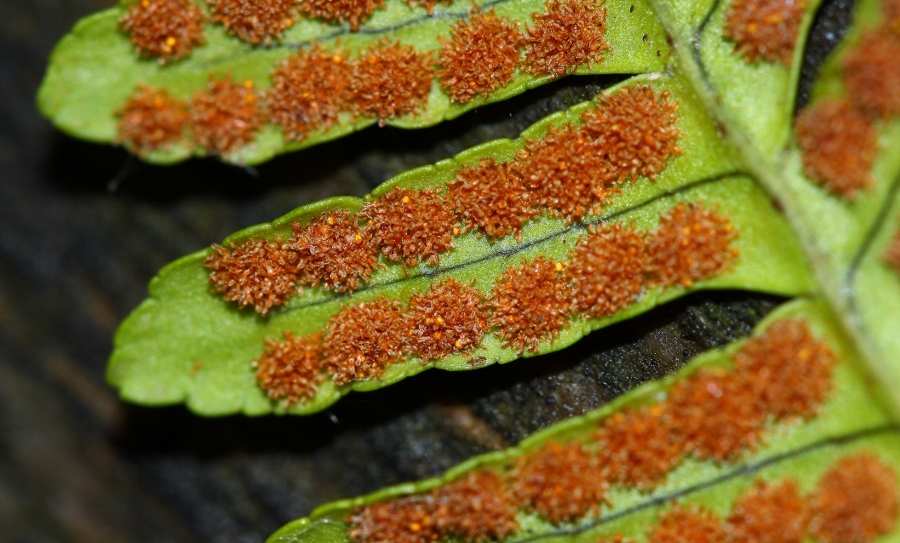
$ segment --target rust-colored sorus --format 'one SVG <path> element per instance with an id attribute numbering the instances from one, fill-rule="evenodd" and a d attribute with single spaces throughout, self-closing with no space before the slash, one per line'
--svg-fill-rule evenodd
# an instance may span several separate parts
<path id="1" fill-rule="evenodd" d="M 390 261 L 400 261 L 409 266 L 416 266 L 423 261 L 433 266 L 440 262 L 440 254 L 452 248 L 453 236 L 459 233 L 454 214 L 448 202 L 435 190 L 415 190 L 404 188 L 396 188 L 367 203 L 357 216 L 361 219 L 367 221 L 367 228 L 380 248 L 381 253 Z"/>
<path id="2" fill-rule="evenodd" d="M 527 348 L 534 352 L 539 350 L 541 342 L 553 340 L 561 330 L 569 326 L 569 316 L 572 312 L 572 290 L 561 276 L 564 265 L 540 255 L 531 262 L 525 262 L 520 266 L 510 266 L 495 282 L 489 304 L 493 309 L 488 323 L 497 328 L 496 334 L 504 341 L 504 346 L 513 348 L 521 352 Z"/>
<path id="3" fill-rule="evenodd" d="M 361 281 L 368 281 L 373 270 L 378 266 L 376 249 L 370 231 L 359 227 L 354 218 L 346 211 L 334 210 L 314 218 L 305 226 L 298 223 L 293 224 L 293 237 L 286 245 L 299 255 L 301 264 L 301 278 L 303 285 L 320 286 L 326 290 L 338 292 L 346 292 L 358 289 Z"/>
<path id="4" fill-rule="evenodd" d="M 645 283 L 644 274 L 648 267 L 649 258 L 645 249 L 646 243 L 644 233 L 620 223 L 612 225 L 602 223 L 590 229 L 589 235 L 580 239 L 570 254 L 564 277 L 575 285 L 574 303 L 577 309 L 589 317 L 598 318 L 613 314 L 633 304 L 642 291 Z"/>
<path id="5" fill-rule="evenodd" d="M 117 130 L 117 140 L 127 146 L 133 153 L 141 155 L 170 146 L 182 140 L 188 118 L 187 103 L 171 96 L 167 90 L 148 86 L 141 84 L 135 92 L 116 113 L 118 117 Z"/>
<path id="6" fill-rule="evenodd" d="M 424 294 L 416 294 L 410 297 L 409 306 L 403 317 L 404 341 L 404 351 L 420 358 L 423 363 L 433 360 L 440 360 L 452 354 L 466 351 L 478 346 L 481 342 L 487 326 L 487 317 L 484 294 L 472 286 L 465 285 L 451 277 L 434 284 Z"/>
<path id="7" fill-rule="evenodd" d="M 141 0 L 129 6 L 127 13 L 118 20 L 120 28 L 129 35 L 134 46 L 142 56 L 157 57 L 160 63 L 178 60 L 190 54 L 194 47 L 204 44 L 203 26 L 205 19 L 202 11 L 196 3 L 190 0 Z"/>
<path id="8" fill-rule="evenodd" d="M 327 22 L 334 23 L 349 22 L 351 30 L 356 31 L 362 23 L 371 16 L 375 9 L 382 8 L 384 4 L 383 0 L 298 0 L 299 10 L 309 17 L 320 18 Z"/>
<path id="9" fill-rule="evenodd" d="M 675 503 L 672 509 L 660 515 L 660 522 L 656 525 L 648 538 L 648 543 L 719 543 L 727 540 L 727 532 L 713 513 L 705 509 L 697 507 L 685 507 Z"/>
<path id="10" fill-rule="evenodd" d="M 351 526 L 349 533 L 350 540 L 360 543 L 434 543 L 443 536 L 438 524 L 442 517 L 434 494 L 429 493 L 374 503 L 360 508 L 346 519 Z"/>
<path id="11" fill-rule="evenodd" d="M 777 418 L 794 417 L 812 417 L 816 414 L 832 389 L 832 370 L 838 359 L 828 345 L 814 336 L 804 320 L 786 319 L 772 323 L 764 333 L 748 340 L 734 355 L 735 369 L 738 373 L 748 376 L 745 380 L 747 386 L 753 389 L 761 407 Z"/>
<path id="12" fill-rule="evenodd" d="M 779 61 L 786 65 L 790 65 L 799 33 L 799 28 L 805 14 L 806 0 L 733 0 L 726 11 L 723 35 L 733 41 L 735 51 L 743 55 L 748 62 L 766 61 L 771 62 Z"/>
<path id="13" fill-rule="evenodd" d="M 214 291 L 222 294 L 223 299 L 229 302 L 236 302 L 239 307 L 251 306 L 261 315 L 266 315 L 271 308 L 282 305 L 295 294 L 301 268 L 300 258 L 296 253 L 290 250 L 279 240 L 251 239 L 239 244 L 232 245 L 230 249 L 216 244 L 212 245 L 213 251 L 206 258 L 204 264 L 210 271 L 209 281 L 213 286 Z"/>
<path id="14" fill-rule="evenodd" d="M 351 69 L 352 74 L 347 99 L 353 112 L 358 115 L 377 118 L 382 127 L 388 119 L 415 113 L 426 103 L 431 90 L 433 73 L 428 55 L 417 52 L 413 46 L 381 40 L 360 53 L 359 57 L 352 62 Z"/>
<path id="15" fill-rule="evenodd" d="M 319 384 L 326 378 L 322 368 L 322 343 L 320 334 L 296 337 L 289 332 L 285 332 L 283 341 L 266 337 L 264 353 L 252 365 L 257 369 L 256 378 L 263 391 L 273 400 L 280 401 L 284 407 L 307 401 L 315 396 Z"/>
<path id="16" fill-rule="evenodd" d="M 847 52 L 842 61 L 843 79 L 848 98 L 856 108 L 872 116 L 884 118 L 900 115 L 900 35 L 881 29 L 875 29 L 864 34 L 860 42 Z"/>
<path id="17" fill-rule="evenodd" d="M 654 180 L 667 167 L 669 159 L 682 153 L 678 143 L 681 133 L 677 125 L 677 113 L 678 103 L 671 99 L 668 90 L 658 93 L 650 86 L 638 85 L 621 89 L 611 94 L 601 94 L 597 99 L 597 106 L 589 109 L 581 115 L 585 123 L 584 131 L 596 142 L 595 149 L 609 165 L 610 183 L 627 179 L 633 181 L 640 175 Z"/>
<path id="18" fill-rule="evenodd" d="M 520 241 L 520 230 L 525 223 L 538 215 L 532 195 L 526 188 L 510 162 L 497 163 L 493 158 L 483 159 L 475 166 L 464 166 L 457 171 L 456 179 L 448 185 L 447 199 L 464 225 L 463 230 L 475 229 L 480 233 L 486 234 L 492 240 L 501 238 L 512 232 Z"/>
<path id="19" fill-rule="evenodd" d="M 868 543 L 892 530 L 896 523 L 898 512 L 897 476 L 894 470 L 871 453 L 864 452 L 843 458 L 820 479 L 817 489 L 810 500 L 812 517 L 808 527 L 811 533 L 820 543 Z"/>
<path id="20" fill-rule="evenodd" d="M 207 90 L 195 94 L 189 105 L 189 133 L 199 147 L 220 155 L 235 151 L 251 142 L 255 137 L 262 124 L 262 117 L 259 94 L 250 80 L 238 83 L 232 82 L 230 75 L 223 80 L 211 75 Z"/>
<path id="21" fill-rule="evenodd" d="M 282 32 L 294 25 L 298 17 L 295 0 L 207 0 L 214 21 L 221 23 L 229 33 L 244 41 L 254 44 L 270 44 L 275 40 L 280 40 Z"/>
<path id="22" fill-rule="evenodd" d="M 887 29 L 899 36 L 900 36 L 900 0 L 883 0 L 882 7 L 885 18 L 885 25 Z"/>
<path id="23" fill-rule="evenodd" d="M 755 543 L 764 541 L 768 543 L 803 543 L 807 537 L 807 504 L 795 481 L 788 479 L 777 483 L 757 482 L 753 487 L 738 498 L 733 505 L 732 511 L 725 524 L 728 534 L 727 543 Z"/>
<path id="24" fill-rule="evenodd" d="M 678 204 L 662 215 L 657 230 L 649 235 L 647 250 L 650 256 L 650 271 L 659 285 L 666 287 L 678 284 L 688 288 L 698 281 L 710 278 L 728 269 L 738 256 L 738 249 L 730 247 L 731 242 L 737 237 L 737 232 L 727 218 L 713 210 L 706 209 L 701 203 Z"/>
<path id="25" fill-rule="evenodd" d="M 452 102 L 467 103 L 479 95 L 486 97 L 495 90 L 509 83 L 521 61 L 522 34 L 518 26 L 505 18 L 497 16 L 493 10 L 482 12 L 476 10 L 466 19 L 458 21 L 451 29 L 451 39 L 440 38 L 442 47 L 437 60 L 437 76 L 442 87 L 449 95 Z"/>
<path id="26" fill-rule="evenodd" d="M 345 306 L 328 321 L 324 344 L 325 368 L 339 387 L 355 380 L 376 378 L 382 375 L 385 368 L 401 358 L 403 337 L 401 322 L 402 308 L 400 302 L 382 297 L 370 302 L 363 302 Z"/>
<path id="27" fill-rule="evenodd" d="M 883 256 L 884 262 L 898 273 L 900 273 L 900 229 L 898 229 L 891 238 L 888 247 Z"/>
<path id="28" fill-rule="evenodd" d="M 518 529 L 516 517 L 517 507 L 513 493 L 504 477 L 494 470 L 482 470 L 469 473 L 462 478 L 434 491 L 438 505 L 437 518 L 442 535 L 447 536 L 454 535 L 468 542 L 483 542 L 501 540 Z"/>
<path id="29" fill-rule="evenodd" d="M 552 441 L 536 451 L 523 456 L 518 462 L 513 478 L 514 491 L 520 503 L 543 516 L 553 523 L 570 521 L 598 511 L 601 504 L 607 502 L 606 498 L 608 487 L 605 471 L 597 458 L 589 453 L 577 442 L 561 443 Z"/>
<path id="30" fill-rule="evenodd" d="M 281 128 L 286 139 L 304 140 L 310 133 L 328 129 L 337 122 L 339 113 L 346 108 L 346 94 L 350 81 L 349 59 L 346 53 L 338 48 L 328 53 L 320 44 L 313 44 L 310 48 L 306 48 L 282 61 L 271 74 L 273 88 L 267 92 L 266 100 L 269 118 Z"/>
<path id="31" fill-rule="evenodd" d="M 806 108 L 797 116 L 795 128 L 798 144 L 801 151 L 805 175 L 833 194 L 852 201 L 859 192 L 868 189 L 873 184 L 871 172 L 877 149 L 877 134 L 869 119 L 859 112 L 844 99 L 827 98 L 814 105 Z"/>
<path id="32" fill-rule="evenodd" d="M 607 23 L 607 11 L 602 6 L 604 0 L 548 0 L 546 12 L 532 14 L 535 25 L 528 29 L 526 37 L 526 71 L 538 75 L 564 75 L 573 71 L 582 64 L 592 65 L 603 60 L 604 53 L 611 48 L 606 41 L 604 35 Z"/>

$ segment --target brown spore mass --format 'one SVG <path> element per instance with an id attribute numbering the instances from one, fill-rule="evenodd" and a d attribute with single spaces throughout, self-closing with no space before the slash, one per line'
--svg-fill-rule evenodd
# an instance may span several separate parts
<path id="1" fill-rule="evenodd" d="M 188 120 L 188 112 L 186 103 L 171 96 L 166 90 L 143 85 L 139 85 L 137 90 L 116 113 L 118 117 L 117 130 L 117 140 L 127 145 L 132 152 L 141 155 L 169 146 L 181 140 Z"/>
<path id="2" fill-rule="evenodd" d="M 288 243 L 289 248 L 299 254 L 301 265 L 301 278 L 304 285 L 320 286 L 324 289 L 339 292 L 346 292 L 359 289 L 360 281 L 368 281 L 373 270 L 378 266 L 376 248 L 369 232 L 359 226 L 347 211 L 329 211 L 318 217 L 314 218 L 305 226 L 298 223 L 293 224 L 293 237 Z"/>
<path id="3" fill-rule="evenodd" d="M 480 344 L 487 326 L 487 317 L 484 294 L 472 286 L 465 285 L 452 278 L 434 284 L 424 293 L 411 296 L 408 309 L 403 316 L 403 325 L 405 336 L 405 350 L 421 359 L 423 363 L 433 360 L 440 360 L 452 354 L 469 350 Z"/>
<path id="4" fill-rule="evenodd" d="M 352 381 L 380 377 L 386 367 L 400 359 L 402 355 L 403 336 L 401 322 L 402 309 L 400 302 L 382 297 L 373 301 L 345 306 L 328 321 L 324 344 L 325 367 L 338 386 L 346 385 Z"/>
<path id="5" fill-rule="evenodd" d="M 873 183 L 871 172 L 877 149 L 877 133 L 869 120 L 846 101 L 829 97 L 803 110 L 797 117 L 795 127 L 798 144 L 801 151 L 805 175 L 833 194 L 852 201 L 860 191 L 868 189 Z"/>
<path id="6" fill-rule="evenodd" d="M 537 353 L 541 341 L 552 341 L 561 330 L 569 326 L 568 318 L 572 311 L 572 291 L 561 277 L 563 264 L 541 256 L 520 266 L 510 266 L 496 281 L 489 303 L 493 310 L 488 323 L 498 328 L 496 333 L 504 342 L 504 346 L 511 347 L 521 352 L 528 348 Z"/>
<path id="7" fill-rule="evenodd" d="M 640 175 L 654 180 L 666 168 L 670 158 L 682 154 L 678 142 L 681 132 L 677 125 L 677 102 L 671 99 L 668 91 L 657 93 L 652 87 L 640 85 L 624 88 L 612 94 L 603 94 L 598 97 L 598 105 L 582 114 L 586 131 L 595 140 L 597 151 L 608 164 L 613 181 L 634 180 Z"/>
<path id="8" fill-rule="evenodd" d="M 363 22 L 371 16 L 375 9 L 382 8 L 384 4 L 383 0 L 298 0 L 300 11 L 309 17 L 320 18 L 327 22 L 334 23 L 349 22 L 351 30 L 356 31 Z"/>
<path id="9" fill-rule="evenodd" d="M 283 341 L 266 337 L 264 353 L 252 364 L 256 369 L 256 378 L 259 385 L 269 398 L 281 401 L 284 407 L 307 401 L 314 397 L 320 383 L 324 381 L 325 375 L 322 369 L 322 343 L 320 334 L 296 337 L 289 332 L 285 332 Z"/>
<path id="10" fill-rule="evenodd" d="M 777 418 L 792 417 L 811 417 L 816 415 L 832 389 L 832 370 L 838 358 L 827 344 L 817 339 L 804 321 L 787 319 L 775 322 L 766 329 L 765 333 L 750 339 L 734 354 L 735 370 L 746 376 L 747 385 L 753 389 L 761 407 Z"/>
<path id="11" fill-rule="evenodd" d="M 448 185 L 447 199 L 464 225 L 464 232 L 474 228 L 485 234 L 491 239 L 499 239 L 513 232 L 519 240 L 520 230 L 524 224 L 538 215 L 532 195 L 525 187 L 522 180 L 509 162 L 498 163 L 492 158 L 482 159 L 476 166 L 464 166 L 457 171 L 456 179 Z"/>
<path id="12" fill-rule="evenodd" d="M 351 83 L 348 89 L 348 101 L 355 114 L 379 119 L 379 124 L 383 126 L 387 119 L 415 113 L 426 103 L 431 90 L 433 73 L 428 56 L 418 52 L 413 46 L 382 40 L 361 52 L 359 57 L 352 62 L 351 71 Z"/>
<path id="13" fill-rule="evenodd" d="M 900 35 L 881 29 L 876 29 L 865 33 L 859 43 L 846 53 L 842 61 L 843 79 L 848 98 L 856 108 L 872 116 L 884 118 L 900 115 Z"/>
<path id="14" fill-rule="evenodd" d="M 885 17 L 885 27 L 896 35 L 900 36 L 900 0 L 883 0 L 882 7 Z"/>
<path id="15" fill-rule="evenodd" d="M 519 500 L 529 509 L 537 512 L 553 523 L 565 522 L 583 517 L 589 513 L 596 513 L 602 503 L 606 502 L 608 484 L 597 458 L 585 451 L 580 443 L 574 442 L 564 443 L 550 442 L 539 450 L 524 456 L 517 465 L 514 477 L 514 490 Z"/>
<path id="16" fill-rule="evenodd" d="M 118 20 L 121 29 L 128 34 L 139 54 L 146 57 L 158 57 L 160 64 L 177 60 L 189 55 L 193 48 L 205 43 L 203 28 L 205 17 L 198 5 L 189 0 L 142 0 L 129 6 L 127 13 Z"/>
<path id="17" fill-rule="evenodd" d="M 777 61 L 790 66 L 799 32 L 799 27 L 804 17 L 806 5 L 806 0 L 732 0 L 725 15 L 725 25 L 722 34 L 734 42 L 734 49 L 750 62 L 766 61 L 771 62 Z"/>
<path id="18" fill-rule="evenodd" d="M 328 52 L 319 44 L 314 44 L 309 49 L 304 49 L 282 61 L 271 74 L 273 88 L 267 92 L 267 105 L 269 118 L 282 129 L 286 139 L 301 141 L 311 133 L 329 128 L 337 122 L 339 113 L 346 107 L 346 94 L 350 81 L 350 70 L 348 55 L 340 49 Z"/>
<path id="19" fill-rule="evenodd" d="M 415 190 L 404 188 L 396 188 L 367 203 L 358 215 L 360 219 L 367 221 L 367 228 L 372 234 L 382 253 L 390 261 L 400 261 L 409 266 L 416 266 L 423 261 L 433 266 L 439 263 L 441 254 L 451 248 L 454 235 L 459 233 L 454 214 L 448 202 L 435 190 Z"/>
<path id="20" fill-rule="evenodd" d="M 590 229 L 589 235 L 579 240 L 570 256 L 564 277 L 574 284 L 575 290 L 574 302 L 578 310 L 594 318 L 598 318 L 613 314 L 631 305 L 642 292 L 645 282 L 644 273 L 648 266 L 649 258 L 645 250 L 646 241 L 642 232 L 619 223 L 612 225 L 602 223 Z"/>
<path id="21" fill-rule="evenodd" d="M 816 491 L 811 498 L 812 517 L 809 526 L 811 534 L 821 543 L 868 543 L 893 529 L 898 516 L 898 501 L 897 478 L 895 471 L 872 454 L 863 452 L 843 458 L 821 478 Z"/>
<path id="22" fill-rule="evenodd" d="M 607 11 L 602 6 L 603 2 L 594 0 L 548 0 L 546 12 L 533 14 L 534 26 L 528 29 L 526 37 L 526 70 L 530 73 L 538 75 L 550 74 L 555 75 L 564 75 L 574 71 L 579 65 L 586 64 L 590 67 L 593 63 L 602 61 L 604 52 L 611 49 L 604 36 L 607 23 Z"/>
<path id="23" fill-rule="evenodd" d="M 732 512 L 725 523 L 725 527 L 728 533 L 727 543 L 755 543 L 763 541 L 770 543 L 803 543 L 807 536 L 807 504 L 795 481 L 787 480 L 773 484 L 760 481 L 736 500 L 732 508 Z"/>
<path id="24" fill-rule="evenodd" d="M 205 92 L 196 93 L 189 103 L 189 132 L 198 146 L 220 155 L 235 151 L 251 142 L 255 137 L 262 124 L 262 116 L 259 95 L 252 81 L 236 83 L 232 81 L 230 76 L 222 80 L 212 76 Z"/>
<path id="25" fill-rule="evenodd" d="M 294 25 L 298 16 L 295 0 L 207 0 L 214 21 L 221 23 L 229 33 L 246 42 L 254 44 L 270 44 L 275 40 L 281 40 L 281 33 Z"/>
<path id="26" fill-rule="evenodd" d="M 252 239 L 239 244 L 232 245 L 230 249 L 216 244 L 212 245 L 213 251 L 206 258 L 204 264 L 210 271 L 209 281 L 215 292 L 222 294 L 223 299 L 229 302 L 236 302 L 239 307 L 251 306 L 262 315 L 266 315 L 271 308 L 282 305 L 295 294 L 301 268 L 299 256 L 288 248 L 279 240 Z"/>
<path id="27" fill-rule="evenodd" d="M 468 542 L 483 542 L 502 539 L 519 529 L 516 517 L 517 508 L 513 493 L 504 477 L 494 470 L 484 470 L 469 473 L 462 478 L 434 491 L 438 505 L 438 524 L 443 535 L 455 535 Z"/>
<path id="28" fill-rule="evenodd" d="M 647 249 L 651 258 L 650 269 L 658 284 L 667 287 L 678 284 L 688 288 L 698 281 L 712 277 L 728 269 L 738 255 L 737 249 L 729 247 L 731 243 L 737 236 L 737 232 L 726 217 L 695 203 L 680 203 L 662 215 L 656 231 L 650 235 Z"/>
<path id="29" fill-rule="evenodd" d="M 522 36 L 518 26 L 495 14 L 492 9 L 485 12 L 474 11 L 469 18 L 458 21 L 451 29 L 451 40 L 441 39 L 442 47 L 437 60 L 438 69 L 437 73 L 441 86 L 450 96 L 451 102 L 466 103 L 480 95 L 486 97 L 493 91 L 506 85 L 512 78 L 520 62 L 521 56 L 519 50 L 522 43 Z"/>
<path id="30" fill-rule="evenodd" d="M 438 525 L 437 505 L 434 494 L 426 494 L 373 503 L 360 508 L 346 519 L 352 526 L 349 532 L 349 538 L 358 543 L 434 543 L 443 536 Z"/>
<path id="31" fill-rule="evenodd" d="M 676 503 L 672 509 L 662 514 L 659 522 L 654 528 L 648 539 L 648 543 L 720 543 L 727 540 L 726 531 L 712 512 L 698 507 L 684 507 Z"/>

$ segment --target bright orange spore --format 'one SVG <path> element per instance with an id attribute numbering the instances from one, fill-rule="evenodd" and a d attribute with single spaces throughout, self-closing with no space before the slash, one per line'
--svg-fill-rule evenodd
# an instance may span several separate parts
<path id="1" fill-rule="evenodd" d="M 816 493 L 811 498 L 812 519 L 809 525 L 810 532 L 820 543 L 868 543 L 892 530 L 896 523 L 898 512 L 897 476 L 894 470 L 871 453 L 858 453 L 841 460 L 820 479 Z"/>
<path id="2" fill-rule="evenodd" d="M 522 180 L 516 173 L 511 163 L 498 163 L 492 158 L 482 160 L 475 166 L 464 166 L 458 170 L 456 179 L 448 185 L 447 199 L 463 222 L 466 230 L 477 229 L 483 232 L 491 239 L 500 239 L 511 232 L 518 237 L 522 226 L 537 215 L 532 197 L 532 193 L 526 190 Z"/>
<path id="3" fill-rule="evenodd" d="M 727 540 L 727 535 L 724 528 L 712 512 L 702 508 L 696 507 L 687 508 L 676 504 L 671 510 L 661 515 L 660 521 L 654 529 L 648 539 L 648 543 L 720 543 Z"/>
<path id="4" fill-rule="evenodd" d="M 502 17 L 498 17 L 492 9 L 485 12 L 474 11 L 469 18 L 461 20 L 451 27 L 451 40 L 441 39 L 442 48 L 437 61 L 438 68 L 437 73 L 441 86 L 449 93 L 451 101 L 459 103 L 467 103 L 479 95 L 487 97 L 491 92 L 506 85 L 512 78 L 521 60 L 519 49 L 522 43 L 522 37 L 519 27 Z"/>
<path id="5" fill-rule="evenodd" d="M 417 356 L 424 362 L 443 359 L 452 354 L 472 349 L 480 344 L 487 326 L 487 319 L 484 295 L 474 287 L 465 285 L 452 278 L 434 284 L 423 294 L 413 295 L 410 299 L 409 308 L 403 317 L 406 350 L 411 354 Z"/>
<path id="6" fill-rule="evenodd" d="M 252 306 L 259 314 L 266 315 L 271 308 L 282 305 L 295 294 L 301 268 L 299 256 L 287 248 L 280 240 L 272 241 L 253 239 L 233 246 L 229 249 L 219 245 L 213 244 L 214 252 L 210 253 L 205 260 L 204 265 L 211 270 L 209 280 L 215 292 L 222 294 L 223 299 L 229 302 L 237 302 L 239 307 Z"/>
<path id="7" fill-rule="evenodd" d="M 801 111 L 796 120 L 796 133 L 798 144 L 801 150 L 805 174 L 830 192 L 852 201 L 859 191 L 868 189 L 873 183 L 871 172 L 877 149 L 877 133 L 870 121 L 844 100 L 829 98 Z"/>
<path id="8" fill-rule="evenodd" d="M 251 83 L 233 83 L 230 76 L 220 80 L 212 75 L 206 91 L 195 94 L 189 105 L 190 114 L 189 132 L 198 146 L 220 155 L 235 151 L 251 142 L 255 137 L 262 123 L 262 118 L 259 94 Z"/>
<path id="9" fill-rule="evenodd" d="M 483 470 L 469 473 L 463 478 L 434 491 L 438 505 L 438 524 L 444 536 L 454 535 L 468 542 L 483 542 L 500 540 L 514 532 L 518 527 L 516 516 L 517 509 L 513 494 L 505 478 L 493 470 Z"/>
<path id="10" fill-rule="evenodd" d="M 159 89 L 143 85 L 139 85 L 137 90 L 116 113 L 118 117 L 117 130 L 117 140 L 126 145 L 134 154 L 143 155 L 181 141 L 188 118 L 187 103 L 172 97 L 165 89 Z"/>
<path id="11" fill-rule="evenodd" d="M 377 8 L 382 8 L 384 4 L 383 0 L 298 0 L 300 11 L 310 17 L 320 18 L 328 22 L 349 22 L 352 31 L 358 30 L 361 23 L 365 22 Z"/>
<path id="12" fill-rule="evenodd" d="M 723 35 L 734 42 L 734 49 L 750 62 L 766 61 L 771 62 L 779 61 L 786 65 L 790 65 L 798 37 L 800 25 L 805 15 L 806 0 L 733 0 L 727 10 Z"/>
<path id="13" fill-rule="evenodd" d="M 415 113 L 426 103 L 431 89 L 433 73 L 428 56 L 418 52 L 411 46 L 382 40 L 361 52 L 359 57 L 352 62 L 352 78 L 348 93 L 348 101 L 355 114 L 379 119 L 379 124 L 383 126 L 387 119 Z"/>
<path id="14" fill-rule="evenodd" d="M 768 543 L 803 543 L 807 536 L 807 505 L 795 481 L 787 480 L 773 484 L 760 481 L 755 486 L 738 498 L 734 505 L 725 525 L 728 535 L 727 543 L 756 543 L 764 541 Z"/>
<path id="15" fill-rule="evenodd" d="M 204 44 L 203 27 L 205 18 L 199 6 L 190 0 L 142 0 L 129 6 L 127 13 L 118 20 L 121 30 L 128 33 L 133 44 L 140 54 L 147 57 L 158 57 L 160 64 L 177 60 L 190 54 L 194 47 Z"/>
<path id="16" fill-rule="evenodd" d="M 298 17 L 295 0 L 207 0 L 214 21 L 222 23 L 227 31 L 242 40 L 254 44 L 271 44 L 273 40 L 280 40 L 282 32 L 293 26 Z"/>
<path id="17" fill-rule="evenodd" d="M 602 61 L 604 52 L 610 49 L 604 35 L 607 23 L 606 17 L 607 13 L 606 9 L 601 7 L 604 2 L 595 0 L 548 0 L 546 12 L 532 14 L 535 26 L 528 29 L 526 40 L 526 71 L 539 75 L 549 74 L 562 75 L 573 72 L 579 65 L 586 64 L 590 67 L 593 63 Z"/>
<path id="18" fill-rule="evenodd" d="M 368 230 L 359 227 L 347 211 L 329 211 L 319 217 L 314 218 L 305 226 L 298 223 L 293 224 L 293 237 L 288 243 L 289 248 L 299 254 L 302 270 L 301 279 L 304 284 L 338 292 L 346 292 L 359 289 L 360 281 L 368 281 L 373 270 L 378 266 L 376 247 Z"/>
<path id="19" fill-rule="evenodd" d="M 848 98 L 856 108 L 870 115 L 885 118 L 900 115 L 900 35 L 881 29 L 871 31 L 864 35 L 859 43 L 846 53 L 842 61 L 843 79 Z"/>
<path id="20" fill-rule="evenodd" d="M 314 396 L 320 383 L 326 378 L 322 368 L 322 343 L 320 334 L 295 338 L 290 332 L 285 332 L 281 341 L 266 337 L 265 351 L 253 365 L 257 370 L 256 378 L 260 386 L 272 400 L 280 400 L 285 407 L 301 402 L 306 402 Z"/>
<path id="21" fill-rule="evenodd" d="M 399 301 L 382 298 L 369 302 L 364 302 L 344 307 L 328 321 L 325 339 L 325 366 L 328 373 L 333 376 L 335 383 L 339 386 L 358 380 L 380 377 L 386 367 L 400 359 L 403 339 L 401 320 L 401 306 Z"/>

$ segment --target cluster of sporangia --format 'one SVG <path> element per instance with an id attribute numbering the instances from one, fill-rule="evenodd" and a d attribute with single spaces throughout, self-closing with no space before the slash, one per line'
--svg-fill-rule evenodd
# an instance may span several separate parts
<path id="1" fill-rule="evenodd" d="M 478 470 L 427 493 L 378 502 L 358 508 L 348 518 L 351 539 L 360 543 L 431 543 L 453 537 L 468 542 L 501 540 L 519 530 L 518 513 L 534 513 L 556 525 L 598 515 L 603 504 L 612 507 L 608 497 L 610 488 L 616 486 L 649 492 L 665 481 L 667 474 L 688 457 L 721 462 L 736 460 L 762 443 L 767 424 L 814 417 L 830 393 L 835 355 L 825 343 L 816 339 L 803 320 L 784 320 L 773 323 L 763 334 L 748 341 L 733 357 L 733 369 L 704 369 L 677 383 L 664 400 L 624 409 L 601 421 L 591 437 L 582 441 L 550 442 L 500 468 Z M 823 543 L 866 543 L 891 529 L 897 514 L 897 484 L 894 472 L 875 457 L 864 453 L 841 460 L 821 479 L 817 489 L 804 497 L 795 482 L 760 483 L 736 500 L 730 516 L 721 524 L 710 511 L 676 506 L 664 514 L 647 539 L 653 543 L 748 543 L 755 542 L 802 543 L 810 535 Z"/>
<path id="2" fill-rule="evenodd" d="M 237 83 L 212 77 L 208 89 L 195 95 L 189 102 L 172 97 L 165 89 L 140 86 L 119 111 L 118 139 L 140 155 L 178 142 L 196 145 L 216 154 L 230 153 L 250 143 L 264 124 L 270 122 L 280 127 L 287 140 L 302 140 L 312 133 L 326 130 L 337 122 L 341 113 L 384 120 L 416 113 L 427 101 L 435 78 L 453 102 L 464 103 L 507 85 L 518 70 L 537 75 L 562 75 L 575 70 L 579 65 L 600 62 L 609 47 L 605 40 L 606 12 L 599 0 L 548 0 L 546 12 L 533 14 L 534 25 L 524 30 L 490 10 L 483 12 L 476 10 L 452 26 L 450 39 L 441 38 L 441 50 L 424 52 L 388 39 L 381 40 L 352 56 L 338 46 L 330 50 L 316 43 L 283 60 L 270 75 L 273 88 L 261 92 L 251 82 Z M 120 23 L 137 44 L 146 34 L 159 33 L 138 49 L 144 52 L 156 51 L 155 43 L 181 43 L 168 23 L 154 22 L 150 30 L 140 30 L 135 21 L 162 16 L 188 0 L 146 0 L 134 6 Z M 261 19 L 251 8 L 265 12 L 267 2 L 231 1 L 210 4 L 214 14 L 227 2 L 242 4 L 241 15 L 255 22 Z M 333 0 L 300 4 L 300 6 L 342 4 Z"/>
<path id="3" fill-rule="evenodd" d="M 805 14 L 807 4 L 806 0 L 732 0 L 725 15 L 725 22 L 722 35 L 734 42 L 734 49 L 750 62 L 757 62 L 761 61 L 774 62 L 778 61 L 789 66 L 793 56 L 801 22 Z"/>

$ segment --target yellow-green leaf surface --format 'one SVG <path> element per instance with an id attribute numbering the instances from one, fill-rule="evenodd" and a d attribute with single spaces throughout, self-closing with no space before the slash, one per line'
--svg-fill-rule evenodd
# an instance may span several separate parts
<path id="1" fill-rule="evenodd" d="M 464 0 L 457 0 L 448 6 L 439 4 L 431 17 L 422 9 L 410 9 L 402 0 L 390 0 L 354 33 L 344 27 L 305 18 L 284 33 L 282 41 L 271 46 L 253 46 L 227 34 L 220 24 L 206 24 L 206 44 L 195 49 L 188 58 L 161 65 L 156 60 L 139 58 L 126 34 L 120 30 L 117 21 L 125 13 L 129 2 L 83 19 L 55 48 L 37 100 L 41 111 L 62 130 L 76 137 L 103 143 L 117 142 L 116 113 L 140 84 L 167 89 L 173 96 L 186 99 L 206 88 L 211 73 L 221 77 L 231 74 L 238 81 L 252 80 L 261 90 L 271 87 L 270 74 L 280 62 L 301 48 L 317 42 L 328 48 L 337 47 L 355 53 L 385 38 L 414 46 L 420 52 L 440 50 L 439 36 L 449 39 L 451 26 L 468 15 L 472 5 Z M 608 26 L 605 36 L 611 48 L 600 62 L 578 68 L 576 74 L 635 74 L 661 70 L 668 55 L 665 34 L 645 0 L 607 0 Z M 453 103 L 435 81 L 426 106 L 417 114 L 388 120 L 388 124 L 403 128 L 418 128 L 433 125 L 490 102 L 506 99 L 554 79 L 517 72 L 510 83 L 488 96 L 463 104 Z M 286 141 L 280 130 L 272 126 L 263 129 L 253 142 L 222 159 L 241 164 L 259 164 L 278 154 L 332 140 L 376 123 L 376 118 L 354 118 L 346 112 L 337 125 L 323 132 L 314 133 L 302 141 Z M 532 13 L 545 11 L 545 0 L 496 0 L 479 4 L 525 27 L 532 25 Z M 175 163 L 202 151 L 179 144 L 169 149 L 156 151 L 143 158 L 156 163 Z"/>

